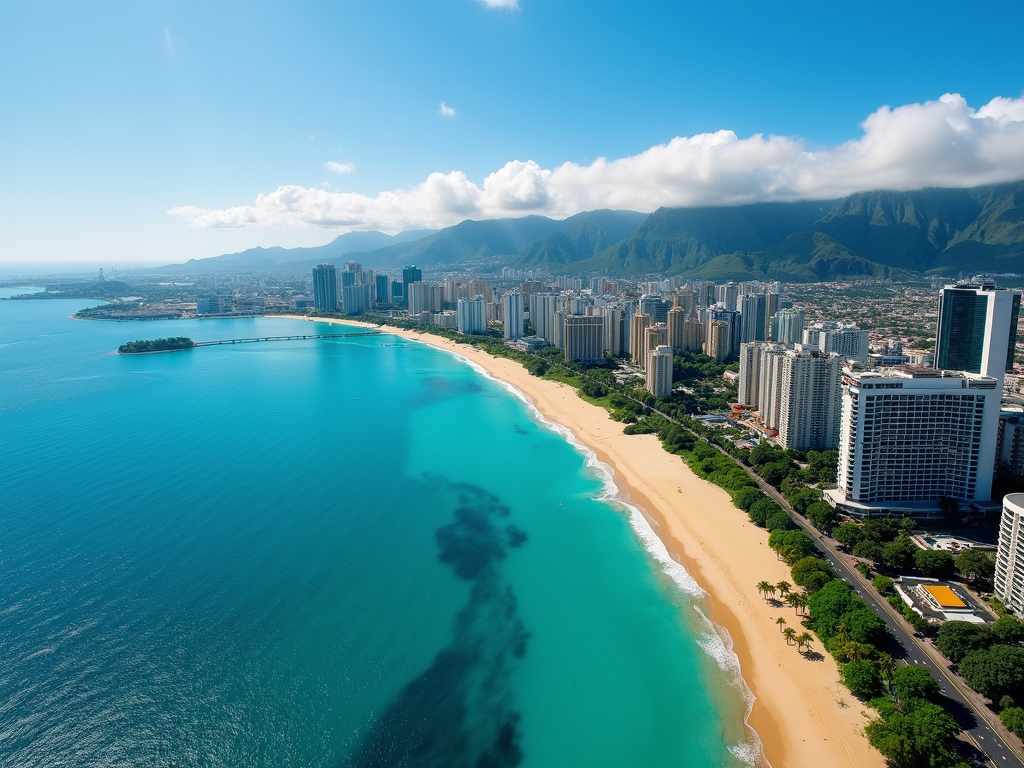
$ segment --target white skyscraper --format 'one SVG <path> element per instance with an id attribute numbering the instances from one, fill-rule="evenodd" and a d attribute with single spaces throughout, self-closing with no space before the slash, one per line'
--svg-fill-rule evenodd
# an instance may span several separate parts
<path id="1" fill-rule="evenodd" d="M 1024 529 L 1024 493 L 1012 493 L 1003 498 L 994 582 L 995 596 L 1017 615 L 1024 613 Z"/>
<path id="2" fill-rule="evenodd" d="M 668 397 L 672 393 L 673 373 L 673 359 L 672 348 L 667 345 L 660 345 L 653 349 L 649 350 L 646 369 L 646 390 L 657 397 Z"/>
<path id="3" fill-rule="evenodd" d="M 1001 392 L 996 379 L 975 374 L 944 372 L 922 369 L 856 373 L 844 371 L 843 401 L 838 488 L 825 492 L 840 509 L 856 514 L 893 513 L 927 516 L 939 514 L 939 500 L 944 497 L 967 501 L 988 501 L 991 493 L 998 430 Z"/>
<path id="4" fill-rule="evenodd" d="M 517 339 L 523 337 L 524 315 L 523 295 L 518 291 L 510 291 L 502 296 L 504 332 L 504 339 Z"/>
<path id="5" fill-rule="evenodd" d="M 485 333 L 487 329 L 486 302 L 482 296 L 477 296 L 471 299 L 459 299 L 457 303 L 457 328 L 460 333 L 479 334 Z"/>

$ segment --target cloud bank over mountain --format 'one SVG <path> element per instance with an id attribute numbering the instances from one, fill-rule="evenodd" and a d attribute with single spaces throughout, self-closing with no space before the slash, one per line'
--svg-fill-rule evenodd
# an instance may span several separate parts
<path id="1" fill-rule="evenodd" d="M 466 219 L 486 219 L 535 214 L 562 218 L 582 211 L 608 208 L 652 211 L 660 207 L 687 207 L 805 199 L 831 199 L 870 189 L 911 190 L 926 187 L 970 187 L 1024 178 L 1024 98 L 997 97 L 978 109 L 972 108 L 960 94 L 944 94 L 939 100 L 878 109 L 859 124 L 863 135 L 834 147 L 813 150 L 803 138 L 755 135 L 743 139 L 728 130 L 676 138 L 638 154 L 614 160 L 600 158 L 587 166 L 569 162 L 548 170 L 531 161 L 510 161 L 477 184 L 460 171 L 431 173 L 421 184 L 372 196 L 288 184 L 257 197 L 255 203 L 212 211 L 183 205 L 169 211 L 202 228 L 307 227 L 395 232 L 408 229 L 442 228 Z"/>

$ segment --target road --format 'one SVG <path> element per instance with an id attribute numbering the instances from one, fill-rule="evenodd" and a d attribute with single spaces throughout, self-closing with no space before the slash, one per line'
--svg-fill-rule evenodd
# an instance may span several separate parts
<path id="1" fill-rule="evenodd" d="M 1013 743 L 1003 737 L 1002 733 L 990 724 L 988 718 L 995 716 L 982 702 L 978 694 L 967 687 L 961 679 L 949 672 L 940 653 L 925 641 L 914 638 L 912 629 L 887 601 L 881 598 L 852 564 L 852 559 L 836 551 L 836 542 L 824 536 L 790 506 L 783 496 L 750 468 L 738 463 L 759 486 L 762 490 L 792 515 L 794 522 L 814 538 L 826 559 L 839 576 L 852 585 L 869 606 L 882 618 L 895 641 L 902 649 L 906 663 L 926 666 L 939 682 L 942 693 L 959 708 L 961 716 L 957 718 L 963 728 L 966 739 L 988 758 L 989 764 L 1000 767 L 1024 768 L 1024 758 Z M 679 421 L 656 409 L 645 406 L 668 420 L 683 426 Z M 708 443 L 723 455 L 733 458 L 719 446 Z M 963 713 L 973 717 L 964 718 Z"/>

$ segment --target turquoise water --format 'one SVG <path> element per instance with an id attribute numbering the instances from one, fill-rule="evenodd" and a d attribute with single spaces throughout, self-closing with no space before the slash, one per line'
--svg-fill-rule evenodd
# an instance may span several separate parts
<path id="1" fill-rule="evenodd" d="M 743 696 L 713 656 L 725 658 L 691 598 L 641 545 L 627 509 L 604 501 L 601 473 L 509 391 L 453 356 L 391 336 L 211 347 L 170 354 L 119 356 L 112 352 L 125 340 L 182 334 L 200 340 L 342 329 L 299 321 L 264 318 L 126 324 L 69 320 L 87 301 L 0 301 L 0 512 L 3 579 L 0 625 L 0 759 L 9 766 L 733 766 L 746 741 Z"/>

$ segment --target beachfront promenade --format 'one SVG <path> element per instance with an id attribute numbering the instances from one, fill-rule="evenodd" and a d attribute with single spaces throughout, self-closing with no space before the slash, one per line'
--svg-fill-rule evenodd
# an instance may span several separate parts
<path id="1" fill-rule="evenodd" d="M 868 582 L 854 567 L 854 558 L 843 555 L 836 550 L 837 542 L 825 536 L 792 508 L 779 491 L 769 484 L 751 468 L 737 462 L 758 485 L 760 489 L 790 514 L 794 522 L 812 536 L 828 562 L 841 578 L 853 585 L 858 594 L 884 621 L 892 636 L 903 652 L 902 660 L 907 664 L 915 664 L 927 667 L 939 683 L 942 694 L 955 704 L 949 709 L 960 725 L 968 741 L 987 757 L 989 764 L 1001 767 L 1024 768 L 1024 758 L 1011 742 L 1007 741 L 991 721 L 996 719 L 979 695 L 948 670 L 948 663 L 934 647 L 914 636 L 913 631 L 885 600 L 879 600 Z M 648 408 L 671 422 L 679 424 L 679 421 L 665 413 L 645 405 Z M 720 447 L 709 440 L 708 444 L 724 455 L 733 458 Z"/>

